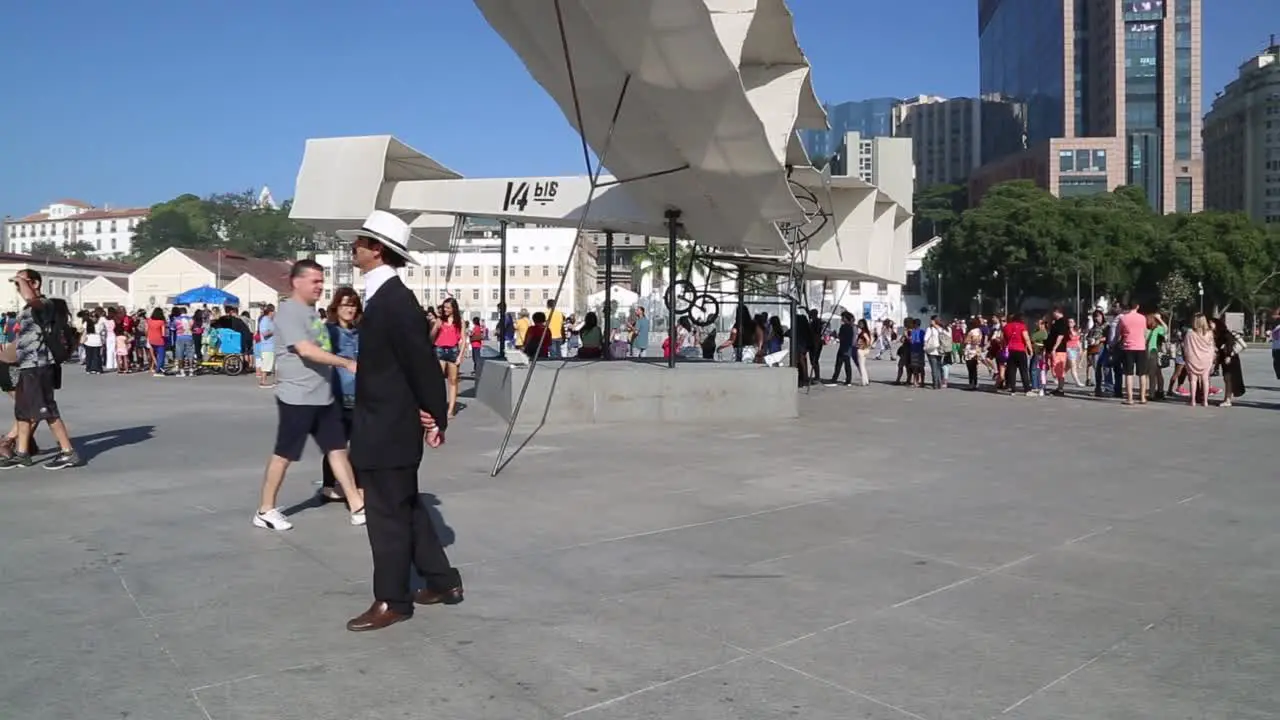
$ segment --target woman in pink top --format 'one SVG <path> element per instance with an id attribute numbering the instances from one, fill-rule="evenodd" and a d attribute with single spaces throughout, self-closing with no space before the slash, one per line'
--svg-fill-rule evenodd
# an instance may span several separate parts
<path id="1" fill-rule="evenodd" d="M 1183 353 L 1185 372 L 1189 381 L 1190 403 L 1193 407 L 1197 405 L 1197 396 L 1203 397 L 1202 406 L 1208 407 L 1210 376 L 1215 361 L 1215 345 L 1212 330 L 1206 317 L 1201 313 L 1197 313 L 1194 317 L 1191 329 L 1186 332 L 1183 341 Z"/>
<path id="2" fill-rule="evenodd" d="M 452 298 L 448 298 L 440 305 L 440 318 L 432 325 L 433 343 L 447 381 L 448 395 L 448 418 L 453 418 L 456 413 L 456 403 L 459 387 L 459 365 L 463 348 L 465 347 L 461 317 L 456 301 Z"/>
<path id="3" fill-rule="evenodd" d="M 1071 375 L 1076 386 L 1081 386 L 1079 367 L 1081 356 L 1082 342 L 1081 333 L 1074 318 L 1068 318 L 1068 335 L 1065 345 L 1068 357 L 1067 368 Z"/>

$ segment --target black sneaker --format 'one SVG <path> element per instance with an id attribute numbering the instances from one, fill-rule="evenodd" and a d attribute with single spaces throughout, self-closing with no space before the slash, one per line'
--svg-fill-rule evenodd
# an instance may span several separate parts
<path id="1" fill-rule="evenodd" d="M 20 467 L 31 467 L 33 463 L 30 454 L 15 453 L 0 460 L 0 469 L 8 469 Z"/>
<path id="2" fill-rule="evenodd" d="M 43 465 L 44 468 L 50 470 L 60 470 L 75 467 L 81 464 L 81 457 L 72 449 L 71 451 L 61 451 Z"/>

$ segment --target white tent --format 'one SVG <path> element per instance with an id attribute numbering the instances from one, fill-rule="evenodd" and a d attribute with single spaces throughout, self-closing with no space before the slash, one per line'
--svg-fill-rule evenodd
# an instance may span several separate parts
<path id="1" fill-rule="evenodd" d="M 639 301 L 640 297 L 639 295 L 625 288 L 615 285 L 611 287 L 610 298 L 620 310 L 632 307 Z M 588 308 L 596 309 L 602 308 L 605 301 L 606 292 L 602 290 L 591 295 L 587 299 Z"/>
<path id="2" fill-rule="evenodd" d="M 561 0 L 553 13 L 548 3 L 519 0 L 474 0 L 488 21 L 518 54 L 535 80 L 547 91 L 615 177 L 627 182 L 632 194 L 660 217 L 666 209 L 677 209 L 688 235 L 717 246 L 782 251 L 785 247 L 775 222 L 803 222 L 804 212 L 788 186 L 787 167 L 798 148 L 795 138 L 797 128 L 826 128 L 826 117 L 812 90 L 809 66 L 796 41 L 790 13 L 783 0 Z"/>

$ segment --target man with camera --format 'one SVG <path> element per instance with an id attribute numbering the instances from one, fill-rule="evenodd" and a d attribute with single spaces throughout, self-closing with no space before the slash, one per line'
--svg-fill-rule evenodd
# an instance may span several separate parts
<path id="1" fill-rule="evenodd" d="M 16 447 L 12 455 L 0 461 L 0 469 L 32 466 L 31 443 L 34 427 L 41 421 L 47 422 L 61 450 L 43 465 L 46 469 L 59 470 L 74 467 L 82 463 L 72 445 L 55 399 L 55 391 L 61 387 L 61 364 L 69 355 L 66 336 L 70 320 L 65 302 L 45 297 L 41 291 L 42 278 L 38 271 L 24 268 L 11 280 L 25 303 L 18 317 L 19 330 L 8 361 L 15 363 L 19 371 L 14 398 L 15 417 L 17 421 Z"/>

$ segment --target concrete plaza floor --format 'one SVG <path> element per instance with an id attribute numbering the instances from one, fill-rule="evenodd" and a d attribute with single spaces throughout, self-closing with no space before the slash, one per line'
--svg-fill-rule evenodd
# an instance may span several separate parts
<path id="1" fill-rule="evenodd" d="M 468 408 L 422 470 L 422 487 L 445 521 L 442 533 L 467 585 L 464 605 L 421 609 L 413 620 L 376 633 L 350 634 L 342 625 L 370 603 L 368 542 L 337 507 L 308 507 L 319 465 L 314 447 L 289 476 L 283 497 L 298 527 L 283 535 L 254 529 L 249 521 L 274 429 L 273 400 L 248 378 L 85 377 L 73 368 L 60 401 L 89 465 L 67 473 L 15 469 L 0 477 L 0 718 L 44 719 L 217 720 L 393 718 L 774 719 L 1033 718 L 1054 719 L 1280 718 L 1280 475 L 1275 457 L 1280 399 L 1266 350 L 1246 356 L 1250 391 L 1237 408 L 1194 411 L 1173 403 L 1131 409 L 1082 397 L 1034 399 L 889 387 L 816 388 L 803 400 L 803 419 L 780 425 L 703 428 L 543 428 L 497 479 L 487 476 L 503 428 L 483 408 Z M 872 365 L 878 380 L 894 371 L 888 362 Z"/>

